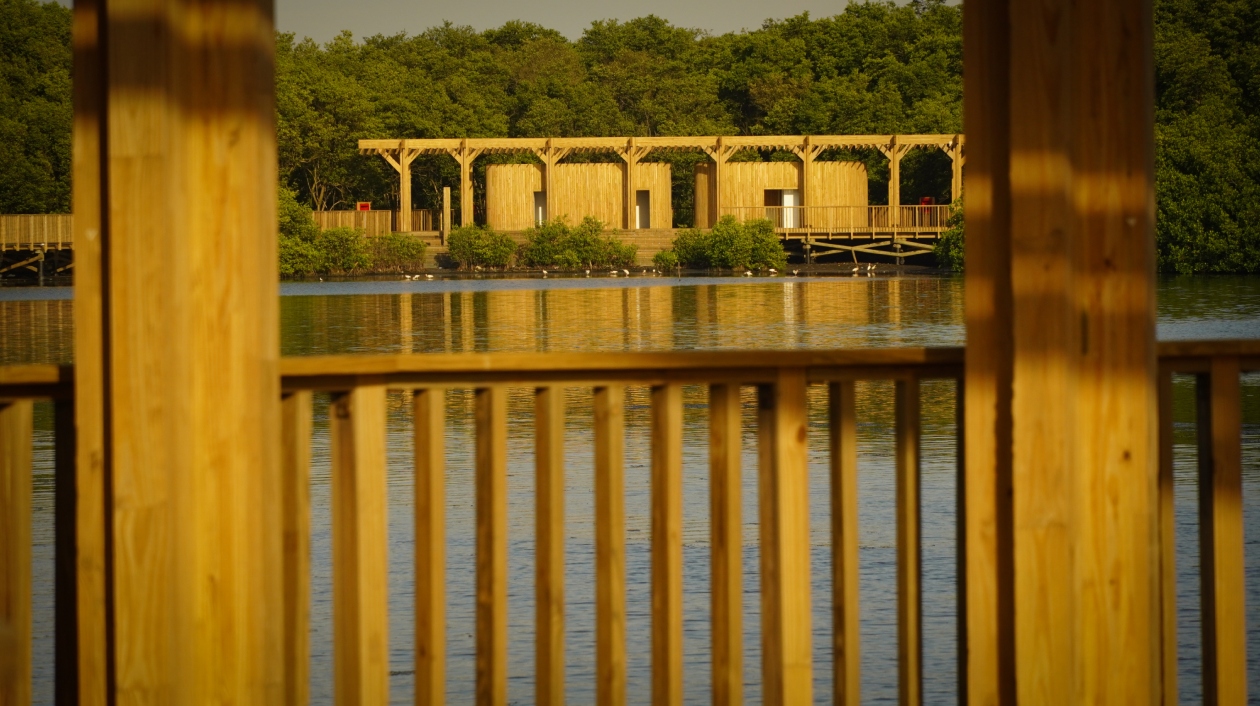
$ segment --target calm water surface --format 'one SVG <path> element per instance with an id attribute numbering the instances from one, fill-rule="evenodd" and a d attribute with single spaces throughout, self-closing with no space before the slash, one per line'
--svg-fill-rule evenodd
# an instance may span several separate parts
<path id="1" fill-rule="evenodd" d="M 413 283 L 397 281 L 285 284 L 281 289 L 282 348 L 285 355 L 355 352 L 528 351 L 877 347 L 963 344 L 962 280 L 934 278 L 699 279 L 484 279 Z M 858 384 L 863 703 L 896 702 L 895 545 L 891 384 L 874 382 Z M 953 702 L 957 681 L 954 504 L 954 384 L 945 380 L 923 384 L 923 552 L 926 696 L 929 703 Z M 568 390 L 566 498 L 567 695 L 571 703 L 593 703 L 593 495 L 590 390 Z M 473 679 L 473 571 L 472 394 L 457 389 L 448 393 L 448 687 L 452 703 L 471 703 Z M 705 389 L 684 388 L 685 699 L 696 704 L 709 702 L 707 415 Z M 530 391 L 514 390 L 509 405 L 510 702 L 533 701 L 533 429 Z M 401 394 L 388 400 L 391 692 L 395 703 L 412 703 L 413 543 L 410 411 Z M 649 476 L 648 398 L 646 389 L 630 388 L 627 397 L 626 484 L 630 702 L 647 703 L 650 695 Z M 1260 337 L 1260 278 L 1174 278 L 1160 282 L 1159 338 Z M 1200 683 L 1193 399 L 1189 380 L 1177 380 L 1177 508 L 1182 700 L 1197 700 Z M 312 690 L 314 703 L 332 703 L 331 561 L 327 397 L 317 398 L 312 476 L 313 537 Z M 0 290 L 0 362 L 70 362 L 72 342 L 69 290 Z M 831 700 L 826 415 L 824 390 L 810 389 L 810 453 L 816 694 L 819 704 Z M 35 489 L 36 693 L 42 703 L 52 699 L 52 409 L 37 406 Z M 1260 378 L 1244 380 L 1244 442 L 1251 700 L 1260 701 L 1260 472 Z M 752 390 L 744 391 L 745 657 L 748 702 L 759 702 L 759 607 L 757 573 L 755 408 Z"/>

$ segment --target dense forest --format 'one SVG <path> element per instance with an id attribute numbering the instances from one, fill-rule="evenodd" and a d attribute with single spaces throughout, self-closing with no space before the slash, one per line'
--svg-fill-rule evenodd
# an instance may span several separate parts
<path id="1" fill-rule="evenodd" d="M 361 199 L 387 209 L 397 204 L 397 185 L 393 170 L 382 159 L 357 154 L 356 140 L 367 137 L 439 137 L 960 132 L 962 128 L 961 6 L 930 0 L 852 3 L 835 17 L 768 20 L 757 30 L 719 35 L 674 26 L 656 17 L 593 23 L 576 42 L 539 25 L 516 21 L 482 32 L 446 23 L 416 35 L 374 36 L 359 41 L 346 32 L 324 45 L 277 34 L 277 105 L 280 181 L 313 208 L 339 208 Z M 1260 5 L 1252 0 L 1156 0 L 1157 235 L 1162 269 L 1183 272 L 1260 272 Z M 0 213 L 63 212 L 69 207 L 70 57 L 69 10 L 52 2 L 0 0 Z M 915 151 L 903 163 L 903 201 L 929 195 L 948 202 L 949 159 L 939 152 Z M 447 157 L 420 157 L 413 165 L 415 206 L 435 208 L 442 186 L 458 186 L 457 165 Z M 657 155 L 673 165 L 676 224 L 691 224 L 692 167 L 703 155 Z M 823 158 L 862 160 L 869 168 L 872 203 L 887 203 L 886 159 L 860 151 L 834 151 Z M 740 159 L 791 159 L 789 155 L 744 153 Z M 528 158 L 490 156 L 478 160 L 478 182 L 489 160 Z"/>

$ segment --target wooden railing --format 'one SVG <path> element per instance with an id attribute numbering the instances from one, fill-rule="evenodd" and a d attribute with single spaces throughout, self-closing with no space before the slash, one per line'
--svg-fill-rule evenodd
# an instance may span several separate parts
<path id="1" fill-rule="evenodd" d="M 411 213 L 411 227 L 404 228 L 400 227 L 398 211 L 379 210 L 361 211 L 348 210 L 338 211 L 314 211 L 312 215 L 317 225 L 322 229 L 341 227 L 347 227 L 364 231 L 365 235 L 372 236 L 398 231 L 415 232 L 425 232 L 436 231 L 439 221 L 436 210 L 415 209 Z"/>
<path id="2" fill-rule="evenodd" d="M 896 220 L 892 219 L 893 213 L 889 206 L 776 206 L 754 207 L 722 207 L 721 215 L 734 215 L 738 220 L 769 219 L 778 232 L 788 234 L 821 234 L 852 235 L 895 232 L 899 234 L 935 235 L 946 229 L 951 207 L 947 205 L 899 206 L 896 210 Z"/>
<path id="3" fill-rule="evenodd" d="M 766 703 L 811 703 L 813 670 L 811 602 L 831 600 L 836 702 L 857 703 L 860 671 L 855 380 L 894 379 L 898 670 L 901 703 L 921 703 L 923 681 L 919 494 L 920 380 L 962 378 L 964 350 L 957 347 L 820 351 L 539 354 L 449 354 L 286 358 L 282 362 L 282 499 L 284 626 L 283 672 L 287 703 L 306 703 L 308 679 L 309 483 L 313 391 L 330 392 L 333 579 L 334 677 L 337 704 L 376 704 L 388 701 L 385 391 L 413 391 L 415 466 L 416 703 L 443 703 L 446 677 L 445 389 L 475 389 L 476 587 L 456 587 L 476 595 L 476 696 L 479 703 L 505 703 L 507 684 L 507 388 L 533 389 L 536 481 L 536 702 L 556 705 L 564 700 L 564 387 L 593 389 L 595 527 L 596 702 L 626 702 L 627 649 L 647 650 L 647 645 L 627 645 L 624 455 L 625 386 L 651 388 L 651 651 L 653 704 L 682 702 L 682 385 L 708 385 L 712 576 L 712 679 L 715 704 L 743 702 L 743 648 L 740 388 L 757 387 L 762 687 Z M 1198 404 L 1204 689 L 1225 703 L 1246 690 L 1241 483 L 1240 373 L 1260 370 L 1260 341 L 1162 343 L 1160 346 L 1162 646 L 1165 693 L 1176 694 L 1176 605 L 1172 511 L 1172 374 L 1197 374 Z M 0 673 L 16 675 L 0 684 L 0 703 L 28 703 L 31 668 L 31 399 L 56 400 L 58 690 L 74 674 L 73 625 L 74 540 L 75 499 L 71 369 L 37 365 L 0 367 L 0 637 Z M 806 390 L 809 385 L 827 385 L 833 595 L 810 596 Z M 959 654 L 966 655 L 966 613 L 959 609 Z M 957 601 L 967 597 L 967 576 L 958 575 Z"/>
<path id="4" fill-rule="evenodd" d="M 53 250 L 73 247 L 72 223 L 73 219 L 72 214 L 31 214 L 29 215 L 0 215 L 0 251 L 9 250 Z"/>

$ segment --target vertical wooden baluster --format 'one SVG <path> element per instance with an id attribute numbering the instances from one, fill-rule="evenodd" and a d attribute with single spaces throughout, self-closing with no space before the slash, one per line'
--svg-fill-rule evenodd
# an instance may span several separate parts
<path id="1" fill-rule="evenodd" d="M 334 622 L 334 671 L 335 703 L 342 705 L 372 705 L 388 703 L 387 563 L 385 445 L 385 390 L 384 386 L 360 386 L 334 399 L 329 413 L 332 468 Z"/>
<path id="2" fill-rule="evenodd" d="M 679 706 L 682 702 L 682 498 L 681 458 L 682 414 L 681 387 L 675 383 L 651 388 L 652 455 L 651 496 L 652 553 L 651 568 L 652 594 L 652 702 L 657 706 Z"/>
<path id="3" fill-rule="evenodd" d="M 32 403 L 28 400 L 0 401 L 0 705 L 24 706 L 31 703 L 32 673 L 31 499 L 32 491 Z"/>
<path id="4" fill-rule="evenodd" d="M 712 576 L 713 706 L 743 704 L 742 619 L 742 578 L 743 531 L 741 515 L 742 500 L 740 387 L 736 384 L 715 384 L 710 387 L 710 475 Z"/>
<path id="5" fill-rule="evenodd" d="M 558 706 L 564 703 L 565 689 L 564 642 L 565 638 L 564 563 L 564 418 L 565 410 L 564 389 L 560 387 L 545 387 L 536 389 L 535 397 L 536 481 L 536 671 L 536 704 Z"/>
<path id="6" fill-rule="evenodd" d="M 1161 681 L 1162 703 L 1171 706 L 1177 703 L 1177 648 L 1176 625 L 1177 620 L 1176 595 L 1176 558 L 1174 463 L 1173 385 L 1171 373 L 1161 369 L 1158 380 L 1159 466 L 1158 491 L 1160 597 Z"/>
<path id="7" fill-rule="evenodd" d="M 858 565 L 857 439 L 856 432 L 855 383 L 851 381 L 833 382 L 829 387 L 829 409 L 831 508 L 833 590 L 833 632 L 835 703 L 841 706 L 855 706 L 860 703 L 860 629 Z"/>
<path id="8" fill-rule="evenodd" d="M 625 524 L 624 493 L 624 389 L 619 386 L 597 387 L 594 392 L 595 452 L 596 588 L 596 655 L 597 703 L 610 706 L 624 706 L 626 699 L 625 607 Z"/>
<path id="9" fill-rule="evenodd" d="M 955 437 L 956 449 L 955 490 L 956 592 L 956 660 L 958 680 L 958 704 L 963 705 L 970 704 L 970 686 L 972 674 L 970 669 L 969 634 L 970 622 L 968 616 L 969 596 L 968 577 L 968 515 L 967 498 L 968 490 L 966 460 L 965 427 L 966 422 L 965 403 L 965 377 L 955 378 Z"/>
<path id="10" fill-rule="evenodd" d="M 503 706 L 506 702 L 507 672 L 507 580 L 506 389 L 489 387 L 477 389 L 475 406 L 476 450 L 476 703 L 482 706 Z"/>
<path id="11" fill-rule="evenodd" d="M 282 399 L 280 501 L 282 544 L 281 584 L 282 588 L 282 662 L 284 702 L 287 706 L 305 706 L 309 700 L 310 519 L 309 475 L 311 434 L 311 394 L 308 390 L 285 394 Z"/>
<path id="12" fill-rule="evenodd" d="M 445 390 L 428 388 L 416 391 L 413 401 L 415 460 L 415 489 L 416 639 L 416 688 L 415 703 L 419 706 L 438 706 L 445 701 L 445 633 L 446 627 L 445 556 Z"/>
<path id="13" fill-rule="evenodd" d="M 922 656 L 920 479 L 919 444 L 920 428 L 919 383 L 916 378 L 896 382 L 896 510 L 897 532 L 898 646 L 899 695 L 902 706 L 917 706 L 922 703 Z"/>
<path id="14" fill-rule="evenodd" d="M 1198 377 L 1197 393 L 1199 453 L 1200 547 L 1203 647 L 1203 684 L 1205 705 L 1246 704 L 1246 628 L 1242 502 L 1241 454 L 1241 403 L 1238 360 L 1234 358 L 1213 358 L 1210 375 Z"/>
<path id="15" fill-rule="evenodd" d="M 787 369 L 779 371 L 775 384 L 759 387 L 759 509 L 761 528 L 761 548 L 763 700 L 767 706 L 784 706 L 812 703 L 812 664 L 811 641 L 808 483 L 807 450 L 806 383 L 803 369 Z"/>
<path id="16" fill-rule="evenodd" d="M 78 501 L 76 469 L 77 439 L 75 420 L 75 405 L 73 397 L 55 400 L 55 499 L 55 633 L 54 638 L 55 660 L 55 703 L 59 706 L 77 706 L 80 702 L 79 676 L 78 569 L 78 555 L 76 548 L 78 521 Z"/>

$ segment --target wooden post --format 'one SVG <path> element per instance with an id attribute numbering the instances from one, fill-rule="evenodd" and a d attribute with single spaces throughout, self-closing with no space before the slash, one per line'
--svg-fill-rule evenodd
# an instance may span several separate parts
<path id="1" fill-rule="evenodd" d="M 905 706 L 918 706 L 923 703 L 921 542 L 920 475 L 920 417 L 919 384 L 917 379 L 896 381 L 895 415 L 896 419 L 896 509 L 897 555 L 899 703 Z"/>
<path id="2" fill-rule="evenodd" d="M 446 613 L 445 450 L 445 389 L 426 388 L 415 392 L 413 399 L 416 504 L 415 513 L 416 613 L 416 672 L 415 703 L 419 706 L 439 706 L 445 702 L 446 656 Z"/>
<path id="3" fill-rule="evenodd" d="M 858 555 L 857 436 L 855 383 L 851 381 L 831 383 L 829 390 L 829 407 L 832 552 L 833 582 L 833 671 L 837 706 L 857 706 L 860 702 L 860 628 Z"/>
<path id="4" fill-rule="evenodd" d="M 282 541 L 282 557 L 281 574 L 283 603 L 282 662 L 280 666 L 283 671 L 283 703 L 287 706 L 305 706 L 309 701 L 310 518 L 310 457 L 312 417 L 312 395 L 308 390 L 286 394 L 282 401 L 282 425 L 281 452 L 282 458 L 280 506 Z"/>
<path id="5" fill-rule="evenodd" d="M 32 696 L 32 483 L 32 404 L 30 400 L 0 401 L 0 705 L 29 706 Z"/>
<path id="6" fill-rule="evenodd" d="M 888 144 L 879 146 L 880 151 L 888 157 L 890 173 L 888 186 L 889 226 L 895 229 L 900 223 L 900 160 L 909 149 L 909 145 L 901 144 L 898 135 L 892 135 Z"/>
<path id="7" fill-rule="evenodd" d="M 154 701 L 276 703 L 282 690 L 279 486 L 280 416 L 278 310 L 276 291 L 276 171 L 273 10 L 267 0 L 157 0 L 136 5 L 84 0 L 74 5 L 75 97 L 74 155 L 75 319 L 78 527 L 80 686 L 83 703 Z"/>
<path id="8" fill-rule="evenodd" d="M 450 187 L 443 187 L 442 198 L 441 235 L 441 242 L 445 245 L 449 237 L 451 226 L 451 208 Z"/>
<path id="9" fill-rule="evenodd" d="M 743 703 L 742 599 L 743 589 L 743 526 L 741 519 L 742 493 L 741 460 L 740 387 L 732 384 L 715 384 L 710 387 L 710 481 L 712 574 L 713 706 L 732 706 Z"/>
<path id="10" fill-rule="evenodd" d="M 682 538 L 682 387 L 674 383 L 651 388 L 652 418 L 651 521 L 652 703 L 659 706 L 681 706 L 683 697 Z"/>
<path id="11" fill-rule="evenodd" d="M 792 149 L 802 161 L 801 197 L 799 206 L 807 207 L 815 205 L 811 200 L 814 161 L 821 150 L 818 146 L 812 144 L 811 136 L 805 136 L 800 147 Z M 806 207 L 798 210 L 799 215 L 796 221 L 798 227 L 804 227 L 808 225 L 805 214 L 809 212 Z"/>
<path id="12" fill-rule="evenodd" d="M 564 475 L 564 387 L 540 387 L 535 392 L 536 530 L 536 670 L 536 704 L 558 706 L 564 703 L 565 683 L 564 517 L 565 480 Z"/>
<path id="13" fill-rule="evenodd" d="M 634 231 L 637 227 L 636 209 L 637 201 L 636 186 L 637 164 L 642 156 L 636 144 L 636 138 L 632 136 L 628 140 L 628 145 L 621 154 L 624 161 L 624 205 L 625 221 L 624 229 Z"/>
<path id="14" fill-rule="evenodd" d="M 716 150 L 713 154 L 715 166 L 713 186 L 714 192 L 713 201 L 715 210 L 711 216 L 710 228 L 720 219 L 722 214 L 722 188 L 724 169 L 726 163 L 730 155 L 729 149 L 725 145 L 723 137 L 719 136 L 716 142 Z"/>
<path id="15" fill-rule="evenodd" d="M 968 180 L 966 413 L 967 693 L 971 703 L 1153 703 L 1159 700 L 1159 671 L 1156 374 L 1154 337 L 1153 138 L 1152 21 L 1147 0 L 1073 4 L 979 0 L 964 17 L 966 123 L 971 133 Z"/>
<path id="16" fill-rule="evenodd" d="M 951 159 L 951 203 L 956 205 L 962 196 L 963 180 L 963 168 L 965 164 L 965 156 L 963 135 L 957 134 L 951 143 L 945 146 L 944 150 Z"/>
<path id="17" fill-rule="evenodd" d="M 475 407 L 476 444 L 476 703 L 480 706 L 505 706 L 507 699 L 507 475 L 506 471 L 507 413 L 506 389 L 489 387 L 477 389 Z"/>
<path id="18" fill-rule="evenodd" d="M 606 386 L 594 388 L 595 459 L 596 591 L 596 702 L 610 706 L 624 706 L 626 699 L 624 471 L 624 388 Z"/>
<path id="19" fill-rule="evenodd" d="M 472 148 L 468 146 L 468 139 L 462 139 L 460 148 L 449 151 L 459 164 L 461 171 L 461 189 L 460 222 L 461 227 L 473 226 L 475 213 L 473 199 L 473 188 L 471 174 L 471 166 L 476 157 L 482 152 L 482 148 Z"/>
<path id="20" fill-rule="evenodd" d="M 771 706 L 812 703 L 812 643 L 810 609 L 809 504 L 806 438 L 806 379 L 803 369 L 781 370 L 774 384 L 760 386 L 758 393 L 759 419 L 759 508 L 761 531 L 762 678 L 765 704 Z"/>

